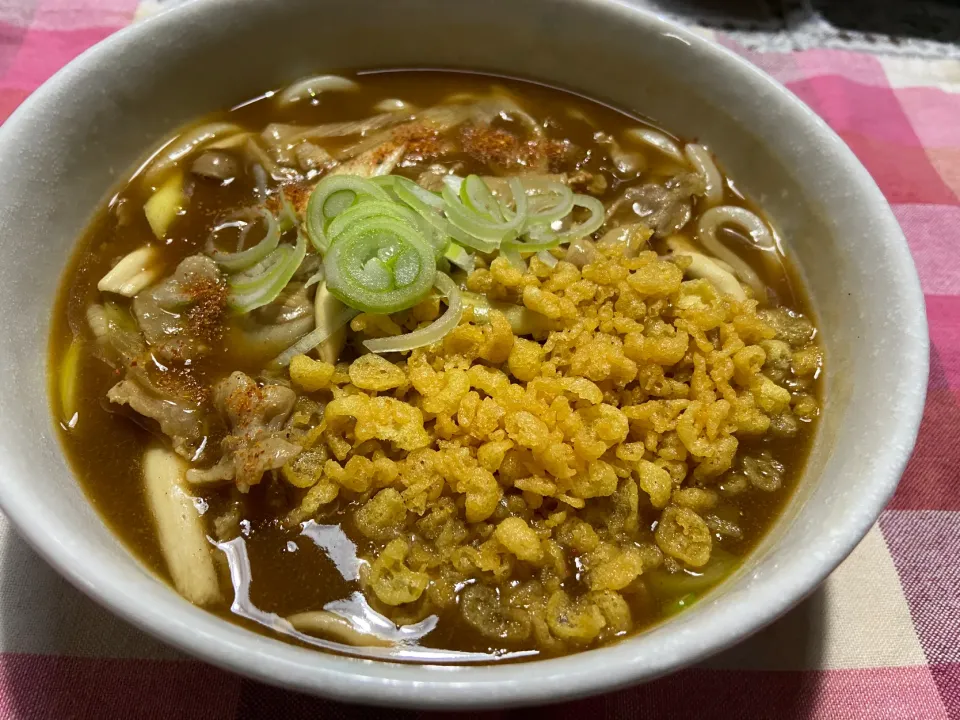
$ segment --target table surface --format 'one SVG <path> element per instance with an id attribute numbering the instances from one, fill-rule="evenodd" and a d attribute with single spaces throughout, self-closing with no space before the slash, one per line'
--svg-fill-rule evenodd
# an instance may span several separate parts
<path id="1" fill-rule="evenodd" d="M 693 23 L 777 78 L 819 113 L 848 143 L 881 186 L 905 232 L 920 273 L 932 338 L 930 387 L 917 447 L 894 499 L 859 547 L 810 598 L 762 633 L 699 666 L 635 689 L 546 709 L 491 713 L 506 716 L 594 717 L 900 719 L 960 718 L 960 238 L 960 51 L 946 40 L 960 38 L 960 6 L 953 2 L 822 3 L 815 0 L 743 0 L 726 2 L 650 0 L 647 4 Z M 115 618 L 70 587 L 24 544 L 0 515 L 0 718 L 278 718 L 415 717 L 418 713 L 388 712 L 346 706 L 269 688 L 184 657 Z M 0 0 L 0 119 L 5 118 L 38 85 L 82 50 L 122 27 L 157 11 L 163 3 L 153 0 Z"/>

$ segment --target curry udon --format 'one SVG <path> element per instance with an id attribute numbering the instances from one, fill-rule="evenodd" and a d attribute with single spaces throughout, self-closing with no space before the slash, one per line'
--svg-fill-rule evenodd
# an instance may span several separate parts
<path id="1" fill-rule="evenodd" d="M 392 659 L 465 662 L 566 653 L 623 637 L 686 608 L 732 571 L 773 522 L 803 467 L 819 413 L 818 380 L 822 358 L 809 312 L 775 234 L 761 212 L 736 191 L 707 148 L 580 96 L 520 81 L 444 72 L 394 72 L 308 78 L 210 117 L 172 136 L 122 183 L 81 240 L 55 308 L 50 386 L 68 457 L 93 504 L 132 551 L 190 601 L 244 626 L 314 647 Z"/>

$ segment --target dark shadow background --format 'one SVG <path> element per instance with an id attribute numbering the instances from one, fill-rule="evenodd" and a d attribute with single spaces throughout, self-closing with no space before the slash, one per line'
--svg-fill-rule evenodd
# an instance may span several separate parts
<path id="1" fill-rule="evenodd" d="M 817 14 L 838 30 L 842 40 L 844 32 L 855 32 L 881 35 L 886 40 L 896 43 L 908 39 L 920 39 L 951 43 L 960 41 L 960 0 L 653 0 L 651 4 L 666 12 L 723 30 L 785 30 Z"/>

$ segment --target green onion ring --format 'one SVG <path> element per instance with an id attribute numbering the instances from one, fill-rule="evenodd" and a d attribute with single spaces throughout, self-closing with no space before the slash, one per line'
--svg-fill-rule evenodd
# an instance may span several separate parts
<path id="1" fill-rule="evenodd" d="M 281 293 L 290 281 L 302 263 L 306 253 L 306 241 L 302 233 L 298 233 L 296 245 L 292 248 L 288 245 L 278 248 L 270 254 L 276 258 L 257 278 L 246 277 L 243 281 L 236 281 L 234 277 L 229 279 L 227 302 L 229 308 L 236 313 L 243 314 L 273 302 Z"/>
<path id="2" fill-rule="evenodd" d="M 497 199 L 483 180 L 478 175 L 469 175 L 460 186 L 459 197 L 467 208 L 484 218 L 492 222 L 504 222 L 504 217 Z"/>
<path id="3" fill-rule="evenodd" d="M 560 237 L 555 234 L 551 233 L 535 240 L 504 240 L 500 245 L 501 251 L 511 251 L 535 253 L 544 250 L 548 250 L 557 247 L 563 243 L 569 241 Z"/>
<path id="4" fill-rule="evenodd" d="M 515 209 L 512 213 L 501 203 L 501 214 L 508 219 L 501 221 L 496 221 L 489 219 L 465 206 L 459 198 L 460 179 L 447 176 L 444 180 L 442 195 L 445 202 L 445 213 L 453 225 L 481 240 L 500 244 L 505 238 L 515 237 L 521 233 L 526 219 L 526 196 L 517 178 L 512 178 L 511 189 L 514 199 Z M 520 186 L 520 192 L 514 191 Z"/>
<path id="5" fill-rule="evenodd" d="M 226 272 L 233 273 L 245 270 L 264 260 L 279 244 L 281 231 L 277 220 L 272 213 L 262 208 L 257 211 L 258 217 L 262 218 L 266 226 L 266 232 L 262 240 L 254 246 L 242 251 L 231 253 L 227 253 L 213 248 L 209 253 L 212 259 Z"/>
<path id="6" fill-rule="evenodd" d="M 494 251 L 498 244 L 479 239 L 455 226 L 441 215 L 439 211 L 444 205 L 443 199 L 422 188 L 406 178 L 398 177 L 395 190 L 399 198 L 419 214 L 443 237 L 451 237 L 460 244 L 481 252 L 488 253 Z"/>
<path id="7" fill-rule="evenodd" d="M 390 217 L 404 222 L 414 229 L 419 229 L 421 225 L 419 216 L 411 210 L 395 202 L 374 200 L 367 200 L 355 204 L 335 217 L 326 228 L 325 234 L 330 244 L 334 243 L 339 235 L 343 233 L 350 225 L 363 219 L 371 217 Z"/>
<path id="8" fill-rule="evenodd" d="M 396 176 L 396 185 L 400 186 L 422 203 L 432 208 L 436 211 L 442 211 L 445 204 L 439 195 L 424 188 L 411 180 L 400 176 Z"/>
<path id="9" fill-rule="evenodd" d="M 542 224 L 549 224 L 563 218 L 571 212 L 574 206 L 574 194 L 569 187 L 558 181 L 540 179 L 523 182 L 525 191 L 529 194 L 527 227 Z"/>
<path id="10" fill-rule="evenodd" d="M 241 272 L 231 275 L 228 280 L 229 287 L 236 292 L 242 294 L 262 286 L 264 277 L 273 272 L 278 272 L 278 268 L 288 256 L 291 250 L 287 244 L 277 248 L 256 265 Z"/>
<path id="11" fill-rule="evenodd" d="M 451 242 L 445 250 L 444 257 L 452 264 L 464 270 L 468 273 L 472 273 L 475 268 L 475 260 L 473 255 L 468 252 L 460 245 Z"/>
<path id="12" fill-rule="evenodd" d="M 433 286 L 436 275 L 436 259 L 433 247 L 418 230 L 395 218 L 381 216 L 366 218 L 352 224 L 338 236 L 336 242 L 331 244 L 325 259 L 327 286 L 333 295 L 349 306 L 362 311 L 378 314 L 388 314 L 411 307 L 424 298 Z"/>
<path id="13" fill-rule="evenodd" d="M 366 196 L 378 200 L 389 201 L 390 197 L 382 187 L 368 180 L 353 175 L 331 175 L 323 178 L 315 187 L 310 196 L 306 210 L 305 225 L 312 244 L 321 253 L 325 253 L 329 242 L 326 236 L 326 226 L 334 217 L 351 206 L 357 198 Z"/>
<path id="14" fill-rule="evenodd" d="M 554 231 L 543 225 L 538 225 L 529 229 L 528 234 L 535 242 L 543 242 L 549 239 L 557 239 L 560 244 L 570 242 L 590 235 L 598 230 L 603 224 L 605 220 L 605 209 L 602 202 L 588 195 L 577 194 L 573 196 L 574 206 L 586 208 L 591 214 L 586 220 L 563 231 Z"/>
<path id="15" fill-rule="evenodd" d="M 375 353 L 396 352 L 403 352 L 435 343 L 439 341 L 451 331 L 458 326 L 463 312 L 463 304 L 460 290 L 450 277 L 442 273 L 437 273 L 435 282 L 438 290 L 446 296 L 448 307 L 444 314 L 427 326 L 406 334 L 398 336 L 373 339 L 364 341 L 364 346 L 370 351 Z"/>

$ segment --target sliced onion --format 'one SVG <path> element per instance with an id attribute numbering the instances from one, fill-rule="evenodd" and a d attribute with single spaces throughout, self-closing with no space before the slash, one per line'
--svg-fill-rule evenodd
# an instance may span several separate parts
<path id="1" fill-rule="evenodd" d="M 390 112 L 372 116 L 361 120 L 347 120 L 343 122 L 327 123 L 310 127 L 299 128 L 299 132 L 287 139 L 294 142 L 316 138 L 343 137 L 350 135 L 363 135 L 402 121 L 407 117 L 406 113 Z"/>
<path id="2" fill-rule="evenodd" d="M 338 91 L 355 91 L 359 89 L 359 85 L 355 82 L 343 77 L 332 75 L 321 75 L 303 79 L 293 83 L 276 96 L 278 103 L 281 107 L 295 103 L 308 98 L 313 99 L 323 92 Z"/>
<path id="3" fill-rule="evenodd" d="M 443 132 L 464 122 L 469 116 L 469 110 L 461 106 L 440 105 L 432 107 L 415 114 L 410 114 L 402 111 L 389 114 L 392 118 L 386 125 L 404 122 L 405 124 L 366 137 L 337 151 L 336 155 L 338 159 L 346 159 L 389 142 L 395 142 L 398 136 L 402 136 L 403 129 L 414 127 L 418 128 L 418 132 L 422 132 L 425 125 L 437 133 Z"/>
<path id="4" fill-rule="evenodd" d="M 255 185 L 255 191 L 258 197 L 264 200 L 269 196 L 268 182 L 266 172 L 261 164 L 257 163 L 254 163 L 251 170 L 254 177 Z"/>
<path id="5" fill-rule="evenodd" d="M 242 132 L 242 128 L 236 124 L 218 122 L 205 124 L 183 132 L 168 142 L 154 157 L 144 172 L 143 179 L 146 185 L 154 187 L 164 173 L 192 152 L 204 145 L 219 139 Z"/>
<path id="6" fill-rule="evenodd" d="M 238 171 L 237 161 L 232 155 L 219 151 L 208 150 L 197 157 L 191 165 L 191 172 L 202 176 L 221 181 L 225 181 L 235 177 Z"/>
<path id="7" fill-rule="evenodd" d="M 294 148 L 294 154 L 299 165 L 305 172 L 317 171 L 335 163 L 331 154 L 323 148 L 309 141 L 303 141 L 296 144 Z"/>
<path id="8" fill-rule="evenodd" d="M 636 141 L 641 142 L 653 147 L 674 160 L 681 165 L 685 163 L 684 155 L 677 144 L 666 135 L 651 128 L 643 127 L 638 127 L 626 131 L 624 135 Z"/>
<path id="9" fill-rule="evenodd" d="M 291 147 L 297 143 L 306 140 L 325 138 L 344 137 L 352 135 L 362 135 L 402 121 L 409 117 L 406 113 L 396 112 L 388 112 L 372 116 L 363 120 L 329 123 L 313 126 L 307 126 L 273 123 L 266 126 L 261 136 L 269 145 L 279 147 Z"/>
<path id="10" fill-rule="evenodd" d="M 254 171 L 258 163 L 274 180 L 281 181 L 290 181 L 299 177 L 299 173 L 292 168 L 282 166 L 275 161 L 259 144 L 254 137 L 249 137 L 244 145 L 244 149 L 249 159 L 254 165 Z M 265 184 L 261 185 L 258 177 L 257 186 L 258 190 L 265 191 Z"/>
<path id="11" fill-rule="evenodd" d="M 703 178 L 705 185 L 704 198 L 709 208 L 719 205 L 723 199 L 723 179 L 707 148 L 698 144 L 688 144 L 685 148 L 685 154 L 691 164 Z"/>
<path id="12" fill-rule="evenodd" d="M 222 252 L 214 248 L 209 250 L 209 255 L 224 270 L 229 273 L 236 273 L 247 269 L 264 260 L 278 246 L 280 238 L 280 229 L 277 219 L 268 210 L 260 208 L 256 211 L 258 216 L 263 219 L 266 227 L 266 232 L 262 240 L 256 245 L 248 249 L 233 253 Z M 241 233 L 241 243 L 250 228 L 249 224 Z M 212 245 L 213 239 L 211 235 L 208 245 Z"/>
<path id="13" fill-rule="evenodd" d="M 241 147 L 255 133 L 248 131 L 244 131 L 238 133 L 226 136 L 219 140 L 212 141 L 204 145 L 206 149 L 215 150 L 233 150 Z"/>
<path id="14" fill-rule="evenodd" d="M 498 115 L 506 119 L 511 119 L 525 126 L 531 134 L 537 138 L 542 138 L 545 133 L 544 128 L 511 97 L 505 94 L 502 88 L 497 88 L 498 92 L 488 99 L 480 101 L 477 105 L 477 111 L 482 120 L 489 122 Z"/>
<path id="15" fill-rule="evenodd" d="M 331 170 L 330 175 L 339 175 L 343 174 L 354 175 L 368 179 L 379 176 L 384 176 L 390 174 L 405 154 L 407 145 L 404 141 L 400 143 L 386 143 L 342 162 Z"/>
<path id="16" fill-rule="evenodd" d="M 360 314 L 359 310 L 345 306 L 337 316 L 329 323 L 317 328 L 304 336 L 273 360 L 271 364 L 278 367 L 286 367 L 294 356 L 307 353 L 323 343 L 342 328 L 353 318 Z"/>
<path id="17" fill-rule="evenodd" d="M 605 145 L 609 148 L 608 154 L 618 172 L 622 175 L 628 175 L 635 176 L 641 172 L 646 166 L 646 159 L 641 153 L 624 151 L 614 137 L 604 132 L 598 132 L 594 134 L 594 139 L 599 143 Z"/>
<path id="18" fill-rule="evenodd" d="M 435 283 L 438 290 L 446 296 L 448 307 L 444 314 L 428 326 L 404 335 L 367 340 L 363 344 L 369 351 L 374 353 L 403 352 L 432 344 L 440 340 L 458 326 L 463 312 L 462 300 L 460 290 L 448 276 L 442 273 L 437 273 Z"/>

